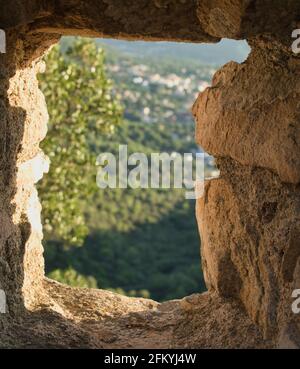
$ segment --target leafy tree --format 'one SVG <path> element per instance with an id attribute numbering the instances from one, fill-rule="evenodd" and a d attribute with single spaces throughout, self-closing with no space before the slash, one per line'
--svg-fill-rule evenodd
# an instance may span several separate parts
<path id="1" fill-rule="evenodd" d="M 105 58 L 103 50 L 97 47 L 93 41 L 77 38 L 64 51 L 61 45 L 54 47 L 46 58 L 47 71 L 40 78 L 40 86 L 45 95 L 50 116 L 49 133 L 42 147 L 51 160 L 51 169 L 39 186 L 43 209 L 43 219 L 45 227 L 46 239 L 63 241 L 65 246 L 75 245 L 80 246 L 88 232 L 83 212 L 82 202 L 87 200 L 95 185 L 95 157 L 90 148 L 90 137 L 94 135 L 111 135 L 116 125 L 120 122 L 122 110 L 118 97 L 113 94 L 111 81 L 106 77 L 104 65 Z"/>
<path id="2" fill-rule="evenodd" d="M 162 301 L 206 290 L 200 267 L 199 240 L 195 218 L 194 202 L 183 199 L 185 190 L 175 189 L 166 190 L 158 189 L 110 189 L 100 190 L 95 187 L 95 156 L 102 152 L 118 153 L 118 144 L 128 144 L 128 153 L 143 152 L 149 155 L 154 152 L 189 152 L 199 150 L 193 140 L 194 122 L 188 111 L 198 90 L 198 82 L 203 76 L 209 80 L 209 68 L 200 66 L 197 71 L 187 63 L 182 62 L 177 66 L 146 60 L 134 59 L 122 53 L 114 55 L 107 53 L 108 60 L 107 71 L 122 94 L 122 102 L 126 108 L 124 121 L 119 125 L 121 113 L 120 103 L 110 81 L 104 76 L 104 52 L 96 48 L 92 42 L 71 38 L 64 41 L 47 56 L 47 73 L 41 77 L 41 86 L 46 96 L 50 117 L 50 130 L 48 138 L 43 145 L 52 162 L 52 169 L 40 185 L 46 229 L 45 254 L 48 277 L 75 286 L 87 286 L 86 278 L 92 277 L 98 286 L 124 295 L 148 297 Z M 176 94 L 174 89 L 158 84 L 141 85 L 133 82 L 132 67 L 145 63 L 148 69 L 144 76 L 145 81 L 155 74 L 166 77 L 171 73 L 193 80 L 193 92 Z M 150 121 L 145 122 L 144 107 L 151 108 Z M 61 247 L 81 244 L 84 237 L 84 244 L 80 247 Z"/>

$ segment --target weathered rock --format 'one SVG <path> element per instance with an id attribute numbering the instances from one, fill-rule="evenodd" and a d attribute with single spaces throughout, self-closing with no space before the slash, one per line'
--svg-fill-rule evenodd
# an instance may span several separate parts
<path id="1" fill-rule="evenodd" d="M 232 62 L 226 65 L 215 74 L 212 86 L 200 95 L 194 106 L 194 114 L 197 120 L 196 141 L 209 153 L 218 157 L 230 157 L 245 165 L 256 167 L 269 168 L 279 175 L 283 182 L 300 183 L 300 127 L 299 123 L 300 111 L 300 60 L 292 55 L 287 55 L 283 58 L 281 54 L 266 54 L 264 48 L 253 45 L 254 49 L 246 62 L 242 64 Z"/>
<path id="2" fill-rule="evenodd" d="M 221 169 L 221 178 L 213 180 L 207 182 L 204 196 L 198 201 L 197 212 L 202 242 L 202 253 L 204 273 L 209 289 L 217 291 L 221 296 L 234 298 L 240 300 L 251 317 L 259 326 L 263 327 L 265 337 L 276 338 L 277 334 L 283 330 L 286 325 L 293 326 L 297 334 L 297 344 L 300 338 L 300 332 L 296 327 L 296 320 L 300 323 L 300 319 L 292 313 L 291 302 L 292 291 L 297 288 L 296 275 L 299 279 L 299 271 L 296 267 L 300 257 L 300 191 L 298 186 L 283 184 L 276 175 L 267 170 L 242 166 L 227 159 L 223 159 L 218 161 Z"/>
<path id="3" fill-rule="evenodd" d="M 126 0 L 78 0 L 58 1 L 50 0 L 41 2 L 36 0 L 24 1 L 17 0 L 4 5 L 0 2 L 1 9 L 5 9 L 4 13 L 0 14 L 0 28 L 6 29 L 29 24 L 31 32 L 53 33 L 74 35 L 78 34 L 93 37 L 106 37 L 157 40 L 166 40 L 198 42 L 217 42 L 219 39 L 210 35 L 203 31 L 197 15 L 197 0 L 157 0 L 153 1 L 143 0 L 136 1 Z"/>
<path id="4" fill-rule="evenodd" d="M 222 347 L 233 348 L 266 348 L 271 347 L 271 342 L 263 339 L 259 331 L 246 315 L 241 306 L 233 301 L 227 301 L 215 295 L 208 294 L 196 295 L 187 298 L 188 302 L 181 300 L 159 304 L 151 300 L 124 297 L 108 291 L 87 289 L 77 289 L 68 287 L 46 279 L 43 285 L 48 292 L 48 299 L 46 304 L 40 306 L 39 310 L 24 315 L 17 321 L 12 319 L 0 333 L 0 347 L 35 348 L 122 348 L 126 349 L 135 348 L 145 349 L 150 348 L 182 348 L 186 347 L 195 348 L 203 347 L 208 348 Z M 192 308 L 186 308 L 191 303 Z"/>
<path id="5" fill-rule="evenodd" d="M 262 37 L 269 41 L 272 40 L 281 43 L 281 45 L 290 50 L 291 42 L 291 35 L 293 30 L 299 27 L 299 19 L 300 3 L 296 0 L 288 1 L 278 0 L 275 5 L 274 0 L 200 0 L 198 7 L 198 17 L 203 28 L 207 33 L 216 37 L 224 38 L 243 39 L 247 38 L 250 39 L 254 37 Z"/>
<path id="6" fill-rule="evenodd" d="M 300 259 L 300 195 L 299 191 L 300 173 L 299 74 L 299 58 L 284 48 L 257 39 L 251 41 L 252 52 L 246 62 L 241 65 L 233 62 L 226 65 L 214 75 L 212 87 L 207 89 L 200 95 L 193 108 L 197 123 L 196 140 L 205 150 L 216 157 L 222 178 L 207 183 L 206 192 L 198 205 L 198 220 L 202 235 L 202 253 L 206 279 L 211 289 L 216 290 L 223 296 L 233 297 L 243 303 L 248 313 L 257 324 L 263 328 L 265 336 L 274 339 L 275 344 L 282 347 L 300 346 L 299 316 L 292 313 L 291 306 L 292 290 L 299 288 L 299 270 L 297 266 Z"/>

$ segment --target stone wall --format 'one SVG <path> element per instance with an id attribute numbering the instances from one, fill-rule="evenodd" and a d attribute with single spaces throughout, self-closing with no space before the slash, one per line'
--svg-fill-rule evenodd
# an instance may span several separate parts
<path id="1" fill-rule="evenodd" d="M 292 340 L 296 330 L 299 342 L 299 318 L 291 313 L 291 292 L 299 287 L 300 265 L 300 136 L 299 113 L 300 60 L 290 51 L 272 49 L 271 44 L 262 41 L 251 40 L 252 51 L 247 61 L 243 64 L 229 63 L 215 74 L 212 86 L 200 95 L 194 106 L 194 112 L 197 121 L 196 140 L 207 151 L 216 157 L 221 174 L 220 179 L 209 181 L 206 185 L 205 195 L 198 203 L 198 220 L 202 237 L 202 253 L 206 280 L 211 289 L 216 290 L 223 296 L 230 296 L 240 300 L 253 320 L 262 328 L 266 338 L 277 337 L 279 341 Z"/>
<path id="2" fill-rule="evenodd" d="M 42 54 L 50 44 L 45 37 L 33 37 L 27 38 L 19 32 L 9 31 L 7 35 L 7 53 L 0 55 L 1 98 L 0 103 L 1 150 L 0 165 L 1 178 L 0 196 L 1 200 L 0 241 L 0 288 L 6 291 L 9 314 L 13 314 L 36 302 L 38 296 L 36 292 L 44 277 L 44 265 L 41 242 L 42 236 L 42 228 L 40 218 L 40 207 L 35 184 L 43 176 L 43 172 L 47 170 L 47 161 L 39 147 L 39 143 L 46 136 L 48 116 L 44 97 L 38 88 L 37 73 L 39 72 L 40 64 L 36 56 Z M 39 42 L 43 42 L 43 47 Z"/>
<path id="3" fill-rule="evenodd" d="M 0 317 L 0 346 L 69 347 L 120 347 L 153 345 L 159 348 L 171 341 L 173 346 L 238 347 L 300 347 L 300 317 L 291 312 L 291 295 L 293 290 L 300 287 L 300 122 L 300 59 L 291 52 L 291 31 L 300 26 L 300 5 L 298 1 L 244 0 L 167 0 L 139 1 L 123 0 L 13 1 L 7 2 L 0 0 L 0 28 L 7 32 L 7 54 L 0 54 L 0 286 L 7 294 L 8 313 Z M 201 93 L 193 108 L 197 123 L 196 140 L 207 151 L 216 157 L 222 176 L 206 183 L 205 194 L 197 203 L 197 216 L 202 238 L 203 266 L 209 294 L 160 305 L 150 301 L 121 298 L 110 293 L 90 291 L 81 292 L 47 281 L 44 276 L 40 207 L 35 187 L 48 165 L 38 145 L 46 134 L 47 116 L 46 104 L 38 86 L 36 75 L 43 66 L 40 59 L 48 48 L 59 40 L 61 34 L 150 40 L 165 40 L 199 42 L 216 42 L 223 37 L 248 40 L 252 48 L 251 54 L 244 64 L 229 63 L 215 74 L 212 87 Z M 144 330 L 139 342 L 131 338 L 141 326 Z M 120 337 L 114 338 L 112 333 L 119 330 Z M 163 330 L 167 332 L 163 338 L 159 332 Z M 27 334 L 28 325 L 32 330 Z"/>

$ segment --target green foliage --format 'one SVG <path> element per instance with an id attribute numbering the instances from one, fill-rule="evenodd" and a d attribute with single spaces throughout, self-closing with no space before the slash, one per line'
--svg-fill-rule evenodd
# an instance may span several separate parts
<path id="1" fill-rule="evenodd" d="M 157 198 L 158 193 L 152 190 L 148 190 L 148 195 L 152 194 L 148 200 L 139 198 L 138 192 L 134 190 L 127 194 L 119 204 L 112 203 L 116 208 L 112 216 L 119 220 L 113 229 L 109 229 L 108 219 L 99 218 L 95 230 L 86 238 L 83 248 L 71 248 L 67 251 L 62 250 L 59 245 L 49 244 L 46 249 L 47 272 L 56 269 L 65 269 L 70 265 L 81 274 L 94 276 L 102 289 L 121 288 L 128 296 L 132 290 L 139 291 L 146 288 L 152 298 L 159 301 L 175 298 L 180 298 L 192 293 L 205 290 L 205 284 L 201 272 L 200 261 L 199 238 L 194 213 L 194 203 L 183 200 L 179 193 L 172 192 L 174 199 L 168 198 L 170 208 L 169 212 L 165 207 L 166 198 L 162 194 Z M 151 210 L 155 201 L 160 202 L 161 211 L 151 214 Z M 133 204 L 128 208 L 127 198 L 133 199 Z M 135 211 L 135 202 L 140 204 L 141 210 Z M 130 217 L 130 231 L 127 221 Z M 102 219 L 104 224 L 100 225 Z M 151 217 L 151 221 L 147 220 Z"/>
<path id="2" fill-rule="evenodd" d="M 73 287 L 88 288 L 98 288 L 96 279 L 94 277 L 90 276 L 84 276 L 78 273 L 73 269 L 69 268 L 65 270 L 58 270 L 60 269 L 55 270 L 50 273 L 49 273 L 48 277 L 62 283 L 69 285 Z"/>
<path id="3" fill-rule="evenodd" d="M 80 246 L 88 232 L 82 208 L 82 202 L 86 200 L 94 188 L 95 180 L 93 171 L 95 158 L 90 149 L 90 136 L 97 134 L 111 135 L 120 120 L 122 110 L 117 98 L 112 95 L 112 85 L 110 80 L 106 78 L 104 67 L 104 52 L 95 46 L 94 42 L 81 39 L 77 39 L 63 52 L 59 46 L 55 47 L 46 58 L 47 71 L 40 78 L 40 86 L 45 95 L 50 117 L 48 137 L 41 146 L 51 161 L 51 169 L 39 186 L 42 202 L 46 239 L 63 241 L 66 246 L 73 245 Z"/>
<path id="4" fill-rule="evenodd" d="M 211 68 L 198 65 L 197 73 L 184 62 L 173 64 L 160 60 L 159 64 L 150 59 L 143 61 L 147 69 L 142 77 L 148 84 L 134 83 L 134 68 L 142 61 L 117 53 L 108 53 L 107 73 L 113 81 L 113 85 L 104 75 L 104 55 L 102 49 L 97 50 L 91 42 L 74 39 L 63 39 L 62 47 L 53 50 L 47 60 L 47 72 L 41 79 L 41 86 L 46 96 L 50 118 L 50 132 L 43 148 L 53 161 L 50 173 L 41 181 L 40 189 L 43 206 L 43 215 L 47 233 L 45 243 L 46 271 L 49 277 L 72 285 L 78 278 L 74 276 L 93 276 L 98 286 L 122 294 L 137 297 L 148 297 L 162 301 L 206 290 L 200 266 L 199 239 L 195 217 L 195 203 L 184 199 L 184 190 L 124 189 L 109 189 L 101 190 L 95 187 L 96 168 L 95 157 L 102 152 L 118 153 L 118 144 L 127 144 L 129 153 L 138 152 L 149 154 L 153 152 L 194 152 L 199 149 L 193 141 L 194 125 L 192 116 L 189 112 L 201 79 L 209 81 Z M 171 72 L 183 79 L 191 78 L 191 90 L 178 93 L 175 88 L 168 88 L 162 84 L 150 82 L 149 76 L 158 74 L 167 79 Z M 111 97 L 121 95 L 126 119 L 119 125 L 121 110 L 119 100 Z M 144 108 L 149 108 L 150 114 L 145 117 Z M 110 99 L 102 98 L 110 94 Z M 97 64 L 97 73 L 93 68 Z"/>

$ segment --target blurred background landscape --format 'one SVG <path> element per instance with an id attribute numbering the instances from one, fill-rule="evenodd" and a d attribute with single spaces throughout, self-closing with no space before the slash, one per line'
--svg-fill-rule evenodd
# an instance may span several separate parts
<path id="1" fill-rule="evenodd" d="M 73 38 L 63 38 L 60 44 L 46 58 L 47 71 L 40 77 L 40 85 L 46 97 L 50 119 L 48 136 L 42 146 L 52 163 L 50 171 L 38 186 L 43 207 L 43 219 L 45 231 L 44 243 L 47 275 L 61 282 L 75 286 L 108 289 L 131 296 L 149 297 L 159 301 L 177 298 L 205 290 L 200 261 L 200 241 L 195 218 L 195 202 L 184 198 L 185 189 L 99 189 L 96 185 L 96 157 L 103 152 L 117 153 L 119 144 L 127 144 L 129 152 L 142 152 L 148 155 L 157 152 L 195 153 L 202 150 L 194 142 L 194 122 L 191 112 L 191 108 L 198 94 L 210 85 L 213 74 L 222 65 L 231 60 L 243 62 L 250 51 L 247 43 L 224 40 L 216 45 L 132 42 L 109 40 L 88 40 Z M 212 157 L 206 159 L 206 176 L 217 175 Z"/>

